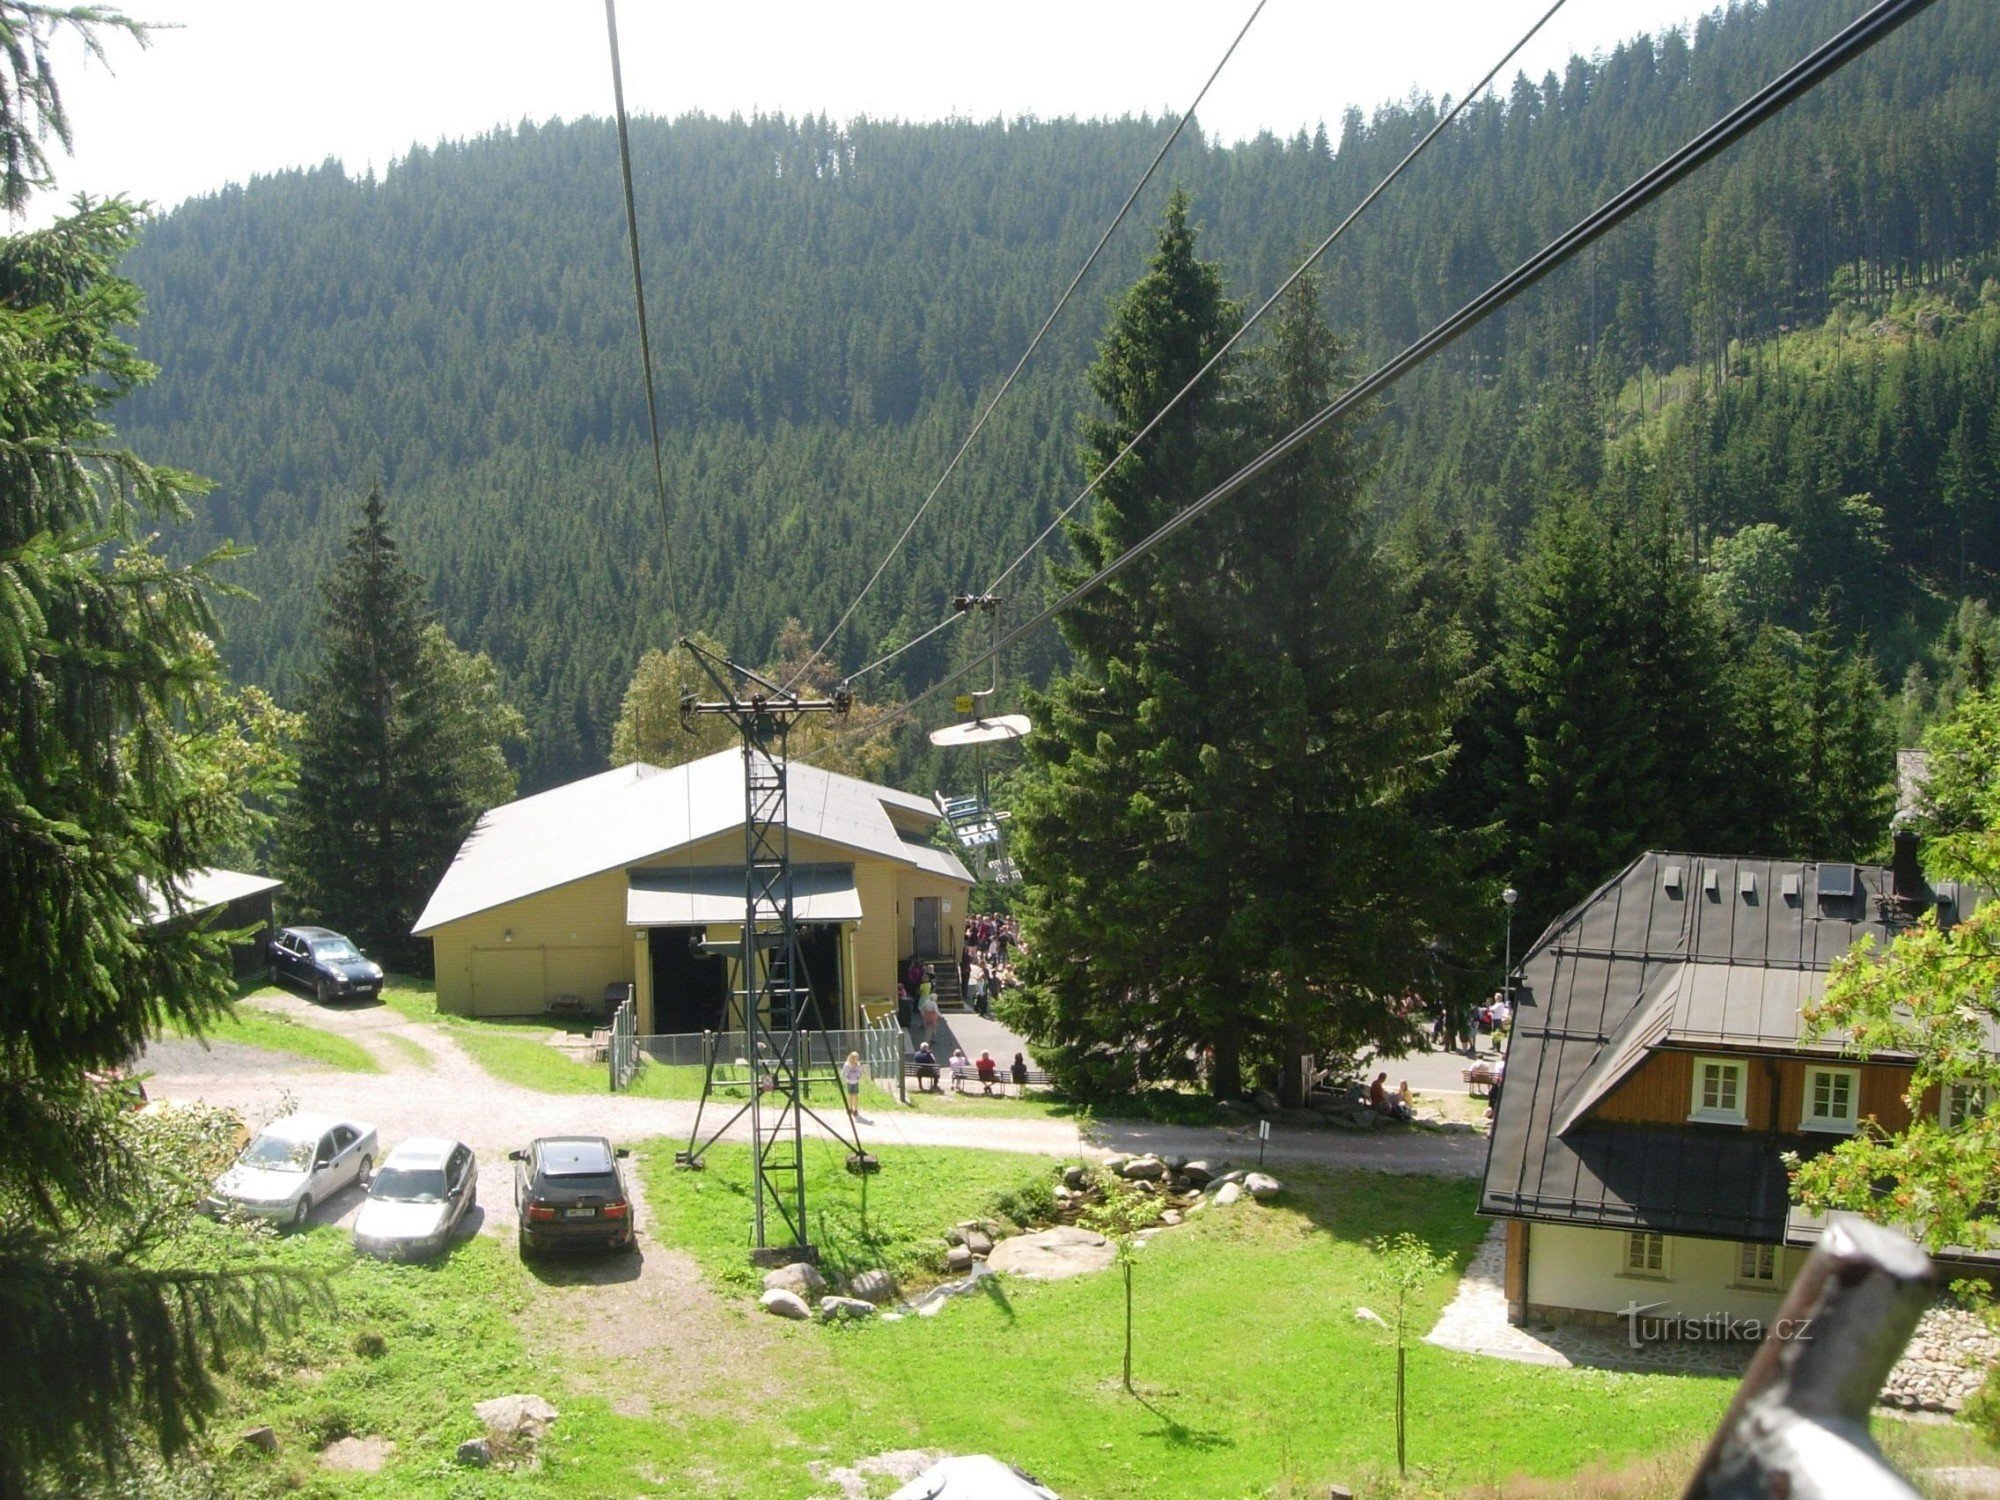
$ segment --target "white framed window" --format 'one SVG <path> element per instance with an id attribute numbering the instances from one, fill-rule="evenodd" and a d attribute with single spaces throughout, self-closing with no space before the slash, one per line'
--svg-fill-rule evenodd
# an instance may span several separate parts
<path id="1" fill-rule="evenodd" d="M 1801 1128 L 1808 1131 L 1850 1134 L 1855 1131 L 1858 1117 L 1860 1078 L 1859 1070 L 1847 1068 L 1811 1067 L 1806 1070 L 1801 1122 Z"/>
<path id="2" fill-rule="evenodd" d="M 1746 1121 L 1745 1106 L 1747 1067 L 1741 1059 L 1697 1058 L 1694 1065 L 1693 1093 L 1689 1117 L 1693 1121 L 1742 1124 Z"/>
<path id="3" fill-rule="evenodd" d="M 1663 1277 L 1667 1274 L 1667 1255 L 1665 1237 L 1662 1233 L 1646 1231 L 1629 1231 L 1625 1236 L 1623 1274 L 1636 1276 Z"/>
<path id="4" fill-rule="evenodd" d="M 1977 1084 L 1958 1083 L 1946 1085 L 1940 1090 L 1939 1123 L 1946 1129 L 1955 1128 L 1984 1110 L 1986 1102 L 1983 1089 Z"/>
<path id="5" fill-rule="evenodd" d="M 1776 1288 L 1780 1259 L 1780 1247 L 1766 1243 L 1740 1243 L 1739 1247 L 1737 1281 L 1746 1286 Z"/>

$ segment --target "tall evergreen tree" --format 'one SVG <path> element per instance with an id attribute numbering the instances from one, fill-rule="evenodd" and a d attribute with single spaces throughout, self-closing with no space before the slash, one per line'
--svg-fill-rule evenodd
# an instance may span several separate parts
<path id="1" fill-rule="evenodd" d="M 468 775 L 481 744 L 492 745 L 498 725 L 468 725 L 439 651 L 425 648 L 430 620 L 420 579 L 402 563 L 387 526 L 385 503 L 378 488 L 371 490 L 342 557 L 325 581 L 318 667 L 306 689 L 297 786 L 282 818 L 282 853 L 287 886 L 301 916 L 338 925 L 396 967 L 422 967 L 428 963 L 427 945 L 410 938 L 410 927 L 478 812 Z"/>
<path id="2" fill-rule="evenodd" d="M 70 1493 L 85 1469 L 126 1470 L 147 1451 L 184 1448 L 220 1400 L 212 1366 L 288 1318 L 296 1283 L 229 1265 L 226 1249 L 199 1256 L 174 1253 L 193 1225 L 134 1150 L 134 1123 L 87 1071 L 121 1065 L 164 1023 L 198 1028 L 223 1011 L 231 989 L 225 935 L 196 924 L 154 922 L 151 899 L 250 834 L 210 630 L 212 557 L 189 566 L 150 550 L 150 532 L 185 515 L 201 481 L 145 462 L 117 444 L 104 412 L 153 373 L 117 335 L 138 320 L 138 290 L 116 270 L 137 236 L 138 214 L 117 200 L 83 207 L 46 230 L 0 238 L 0 624 L 0 1349 L 0 1495 Z M 43 173 L 38 127 L 68 138 L 46 52 L 52 27 L 129 24 L 94 11 L 61 13 L 0 1 L 0 203 L 16 208 Z"/>
<path id="3" fill-rule="evenodd" d="M 1015 992 L 1015 1017 L 1070 1086 L 1086 1094 L 1128 1086 L 1141 1065 L 1177 1066 L 1191 1049 L 1214 1045 L 1216 1087 L 1240 1093 L 1242 1041 L 1222 934 L 1240 898 L 1223 852 L 1232 837 L 1223 809 L 1189 795 L 1211 783 L 1198 762 L 1215 754 L 1208 741 L 1212 652 L 1218 610 L 1203 557 L 1213 540 L 1197 530 L 1150 554 L 1070 611 L 1058 622 L 1078 668 L 1026 702 L 1039 730 L 1029 742 L 1014 845 L 1027 876 L 1028 988 Z M 1068 529 L 1081 566 L 1062 577 L 1077 579 L 1141 539 L 1226 471 L 1234 424 L 1221 369 L 1213 373 L 1131 456 L 1113 466 L 1121 447 L 1211 357 L 1238 322 L 1217 267 L 1198 258 L 1184 194 L 1171 198 L 1148 271 L 1119 301 L 1089 380 L 1105 415 L 1085 421 L 1084 467 L 1101 484 L 1091 518 Z"/>
<path id="4" fill-rule="evenodd" d="M 1618 545 L 1600 510 L 1581 495 L 1558 496 L 1543 513 L 1507 599 L 1508 645 L 1503 670 L 1519 750 L 1520 775 L 1502 795 L 1511 856 L 1503 873 L 1521 892 L 1528 928 L 1564 909 L 1643 846 L 1650 826 L 1657 759 L 1665 752 L 1649 720 L 1645 687 L 1638 676 Z"/>
<path id="5" fill-rule="evenodd" d="M 1359 503 L 1369 452 L 1345 429 L 1323 435 L 1207 521 L 1190 544 L 1144 560 L 1066 629 L 1084 667 L 1041 700 L 1020 814 L 1032 953 L 1028 988 L 1017 1012 L 1057 1070 L 1086 1090 L 1127 1081 L 1130 1071 L 1186 1076 L 1201 1053 L 1212 1052 L 1211 1087 L 1226 1096 L 1263 1077 L 1297 1099 L 1299 1056 L 1403 1038 L 1406 1025 L 1395 1002 L 1424 976 L 1442 908 L 1439 853 L 1413 806 L 1443 751 L 1454 653 L 1379 562 Z M 1320 408 L 1345 378 L 1341 347 L 1319 318 L 1316 287 L 1302 280 L 1240 388 L 1209 391 L 1137 487 L 1121 468 L 1106 479 L 1116 498 L 1077 538 L 1085 561 L 1100 562 L 1185 504 L 1245 440 L 1269 441 Z M 1178 202 L 1171 208 L 1152 268 L 1120 306 L 1093 381 L 1114 419 L 1091 428 L 1096 469 L 1229 328 L 1217 274 L 1199 261 Z"/>

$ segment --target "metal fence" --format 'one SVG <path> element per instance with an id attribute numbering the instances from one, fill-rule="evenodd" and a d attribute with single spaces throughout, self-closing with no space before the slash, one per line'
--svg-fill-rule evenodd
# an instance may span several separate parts
<path id="1" fill-rule="evenodd" d="M 635 1075 L 640 1064 L 640 1056 L 637 1046 L 635 1000 L 629 996 L 617 1006 L 612 1017 L 606 1054 L 608 1059 L 610 1088 L 613 1093 L 624 1089 Z"/>
<path id="2" fill-rule="evenodd" d="M 678 1034 L 634 1035 L 620 1032 L 615 1018 L 611 1044 L 613 1091 L 626 1089 L 641 1068 L 689 1069 L 693 1098 L 712 1055 L 714 1062 L 714 1082 L 718 1088 L 747 1088 L 760 1073 L 768 1073 L 773 1062 L 770 1045 L 765 1044 L 759 1057 L 752 1035 L 743 1031 Z M 892 1083 L 902 1077 L 903 1033 L 892 1017 L 862 1030 L 807 1031 L 800 1034 L 799 1069 L 811 1078 L 834 1079 L 850 1052 L 862 1056 L 867 1077 Z"/>

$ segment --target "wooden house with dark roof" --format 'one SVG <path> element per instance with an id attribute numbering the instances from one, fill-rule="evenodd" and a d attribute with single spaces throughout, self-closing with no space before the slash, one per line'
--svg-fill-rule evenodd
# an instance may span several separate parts
<path id="1" fill-rule="evenodd" d="M 1505 1082 L 1495 1114 L 1479 1212 L 1507 1220 L 1506 1294 L 1514 1320 L 1613 1322 L 1634 1304 L 1657 1304 L 1688 1317 L 1768 1318 L 1818 1230 L 1791 1203 L 1782 1154 L 1821 1152 L 1871 1118 L 1892 1132 L 1908 1123 L 1909 1058 L 1880 1053 L 1864 1063 L 1845 1056 L 1840 1036 L 1805 1041 L 1801 1012 L 1823 995 L 1830 965 L 1866 935 L 1881 944 L 1930 908 L 1948 923 L 1968 914 L 1979 897 L 1969 888 L 1923 880 L 1913 835 L 1901 833 L 1894 868 L 1649 852 L 1550 925 L 1521 961 Z"/>

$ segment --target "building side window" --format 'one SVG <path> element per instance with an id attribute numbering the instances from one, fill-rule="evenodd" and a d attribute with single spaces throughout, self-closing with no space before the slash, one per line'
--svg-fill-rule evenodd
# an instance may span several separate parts
<path id="1" fill-rule="evenodd" d="M 1745 1095 L 1746 1065 L 1738 1060 L 1699 1058 L 1695 1061 L 1693 1094 L 1689 1119 L 1696 1121 L 1739 1124 L 1745 1123 Z"/>
<path id="2" fill-rule="evenodd" d="M 1666 1272 L 1666 1255 L 1665 1236 L 1660 1233 L 1644 1231 L 1627 1232 L 1625 1239 L 1624 1270 L 1627 1275 L 1650 1276 L 1663 1276 Z"/>
<path id="3" fill-rule="evenodd" d="M 1978 1084 L 1947 1084 L 1941 1091 L 1939 1116 L 1941 1125 L 1947 1129 L 1955 1128 L 1984 1111 L 1986 1101 L 1983 1089 Z"/>
<path id="4" fill-rule="evenodd" d="M 1765 1287 L 1775 1287 L 1777 1281 L 1778 1259 L 1778 1247 L 1771 1244 L 1744 1243 L 1739 1245 L 1738 1282 L 1747 1285 Z"/>
<path id="5" fill-rule="evenodd" d="M 1852 1134 L 1856 1128 L 1859 1092 L 1859 1074 L 1857 1070 L 1840 1068 L 1811 1068 L 1807 1070 L 1801 1127 L 1810 1131 Z"/>

